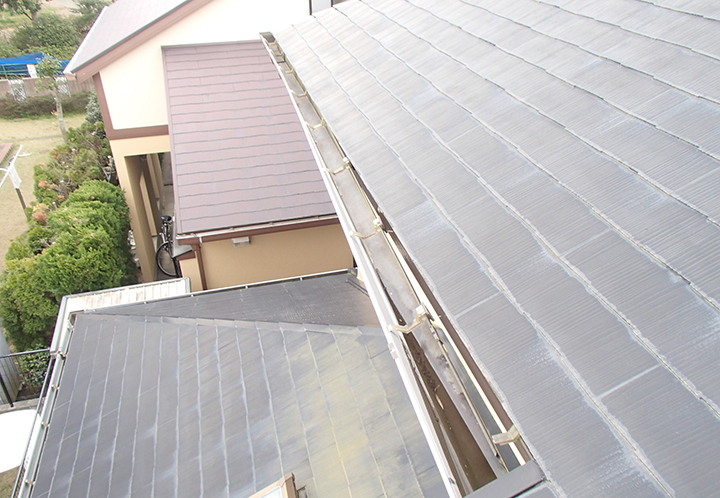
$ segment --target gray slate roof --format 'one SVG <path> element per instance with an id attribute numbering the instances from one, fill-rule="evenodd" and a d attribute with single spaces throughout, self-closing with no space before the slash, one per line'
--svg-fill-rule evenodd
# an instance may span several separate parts
<path id="1" fill-rule="evenodd" d="M 346 2 L 275 36 L 375 200 L 509 411 L 554 489 L 573 497 L 634 496 L 716 496 L 720 445 L 720 408 L 720 110 L 720 23 L 710 3 L 624 0 L 590 2 L 518 0 L 371 0 Z"/>
<path id="2" fill-rule="evenodd" d="M 333 208 L 287 90 L 268 52 L 259 40 L 247 42 L 163 48 L 167 90 L 175 196 L 176 225 L 180 234 L 185 234 L 334 214 Z"/>
<path id="3" fill-rule="evenodd" d="M 381 331 L 369 328 L 90 314 L 78 315 L 32 496 L 188 496 L 248 496 L 292 471 L 298 487 L 306 486 L 307 496 L 340 497 L 344 496 L 439 497 L 445 490 Z"/>
<path id="4" fill-rule="evenodd" d="M 118 46 L 179 7 L 194 0 L 117 0 L 104 9 L 74 55 L 67 68 L 68 72 L 74 72 Z"/>
<path id="5" fill-rule="evenodd" d="M 219 319 L 233 320 L 325 324 L 379 327 L 377 317 L 365 289 L 356 277 L 349 272 L 333 274 L 246 287 L 228 288 L 218 291 L 207 291 L 191 295 L 139 304 L 134 304 L 102 309 L 102 313 L 112 314 Z"/>

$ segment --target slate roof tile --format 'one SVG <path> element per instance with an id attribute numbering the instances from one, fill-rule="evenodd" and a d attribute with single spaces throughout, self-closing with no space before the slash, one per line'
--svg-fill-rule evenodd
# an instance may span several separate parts
<path id="1" fill-rule="evenodd" d="M 556 487 L 571 496 L 664 495 L 662 488 L 704 494 L 711 481 L 689 476 L 704 465 L 706 474 L 720 459 L 716 448 L 704 448 L 705 462 L 695 461 L 685 469 L 676 459 L 684 438 L 647 428 L 662 426 L 660 411 L 652 415 L 622 393 L 627 388 L 640 398 L 646 386 L 654 401 L 676 399 L 688 428 L 702 426 L 714 434 L 720 427 L 720 391 L 707 366 L 720 364 L 719 300 L 717 190 L 712 188 L 720 162 L 716 138 L 718 104 L 712 78 L 720 65 L 707 44 L 720 25 L 682 13 L 684 7 L 663 8 L 643 2 L 563 2 L 559 8 L 541 0 L 495 1 L 366 0 L 346 3 L 275 36 L 355 168 L 432 291 L 511 411 L 511 416 Z M 698 31 L 698 45 L 681 33 L 692 23 Z M 630 448 L 653 448 L 641 458 Z M 677 22 L 678 31 L 662 25 Z"/>
<path id="2" fill-rule="evenodd" d="M 178 496 L 221 496 L 234 491 L 247 496 L 293 471 L 297 484 L 317 496 L 348 496 L 371 492 L 381 496 L 433 496 L 420 494 L 418 473 L 423 470 L 423 483 L 433 482 L 439 476 L 417 421 L 400 410 L 410 403 L 402 387 L 387 389 L 402 384 L 391 360 L 379 370 L 373 363 L 390 355 L 382 332 L 374 328 L 204 319 L 84 314 L 78 315 L 59 396 L 33 496 L 75 493 L 71 496 L 158 494 Z M 87 386 L 101 379 L 120 383 L 119 396 L 91 404 L 94 389 Z M 387 424 L 377 435 L 365 408 L 370 405 Z M 413 469 L 408 458 L 404 440 L 413 440 Z M 403 419 L 402 429 L 388 417 L 395 410 Z M 379 352 L 371 362 L 367 343 Z M 107 370 L 117 361 L 123 368 Z"/>

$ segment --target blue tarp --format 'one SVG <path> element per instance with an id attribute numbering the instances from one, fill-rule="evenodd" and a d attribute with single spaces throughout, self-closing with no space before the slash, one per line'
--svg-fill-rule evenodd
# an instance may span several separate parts
<path id="1" fill-rule="evenodd" d="M 10 58 L 0 58 L 0 65 L 19 64 L 35 64 L 44 58 L 44 54 L 38 52 L 22 55 L 18 57 Z"/>
<path id="2" fill-rule="evenodd" d="M 0 76 L 29 76 L 27 69 L 27 64 L 36 64 L 46 56 L 39 52 L 28 54 L 13 58 L 0 58 Z M 69 60 L 60 60 L 60 65 L 62 70 L 68 65 Z"/>

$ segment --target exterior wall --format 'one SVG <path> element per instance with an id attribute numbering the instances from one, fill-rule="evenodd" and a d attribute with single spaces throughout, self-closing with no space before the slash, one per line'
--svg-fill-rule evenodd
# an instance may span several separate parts
<path id="1" fill-rule="evenodd" d="M 180 261 L 182 276 L 190 279 L 191 285 L 191 292 L 197 292 L 202 291 L 201 276 L 197 259 L 187 259 Z"/>
<path id="2" fill-rule="evenodd" d="M 307 0 L 296 0 L 291 8 L 287 8 L 286 3 L 269 0 L 262 2 L 253 2 L 252 15 L 248 15 L 247 3 L 234 0 L 215 0 L 106 67 L 100 73 L 113 125 L 116 130 L 152 126 L 167 125 L 168 121 L 161 46 L 181 45 L 258 39 L 259 33 L 286 27 L 307 17 L 309 13 Z M 278 8 L 282 3 L 284 8 Z"/>
<path id="3" fill-rule="evenodd" d="M 203 243 L 201 247 L 207 282 L 210 289 L 291 277 L 349 268 L 353 266 L 353 259 L 340 224 L 253 236 L 248 246 L 234 247 L 231 240 L 226 240 Z"/>
<path id="4" fill-rule="evenodd" d="M 152 236 L 155 231 L 156 215 L 153 211 L 153 200 L 148 198 L 150 192 L 155 192 L 152 169 L 141 167 L 139 156 L 170 151 L 170 141 L 168 136 L 160 136 L 110 141 L 119 181 L 124 192 L 129 209 L 132 230 L 135 238 L 137 255 L 140 261 L 143 281 L 148 282 L 154 280 L 155 270 L 155 249 Z"/>

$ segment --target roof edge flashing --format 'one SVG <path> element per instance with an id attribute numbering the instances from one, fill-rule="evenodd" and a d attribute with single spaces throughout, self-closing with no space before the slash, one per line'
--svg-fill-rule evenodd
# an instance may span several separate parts
<path id="1" fill-rule="evenodd" d="M 289 220 L 277 221 L 253 225 L 215 230 L 203 232 L 195 232 L 179 233 L 175 236 L 179 244 L 190 245 L 199 243 L 230 239 L 237 237 L 259 235 L 281 231 L 295 230 L 317 226 L 339 223 L 337 214 L 329 214 L 325 215 Z"/>
<path id="2" fill-rule="evenodd" d="M 165 29 L 160 25 L 166 22 L 173 23 L 181 20 L 212 0 L 184 0 L 174 7 L 142 26 L 136 29 L 120 40 L 107 47 L 98 53 L 74 65 L 75 55 L 68 65 L 68 71 L 77 76 L 79 81 L 84 81 L 118 58 L 127 53 Z M 98 23 L 98 18 L 76 52 L 76 54 L 81 54 L 81 50 Z M 191 3 L 198 3 L 194 8 L 185 8 Z M 112 5 L 104 8 L 101 14 L 106 13 Z M 123 50 L 122 47 L 132 41 L 136 40 Z M 177 20 L 169 19 L 177 15 Z M 158 27 L 158 31 L 153 30 L 154 27 Z M 104 58 L 109 59 L 103 63 Z M 183 9 L 188 11 L 183 13 Z M 112 54 L 118 52 L 116 56 Z"/>

